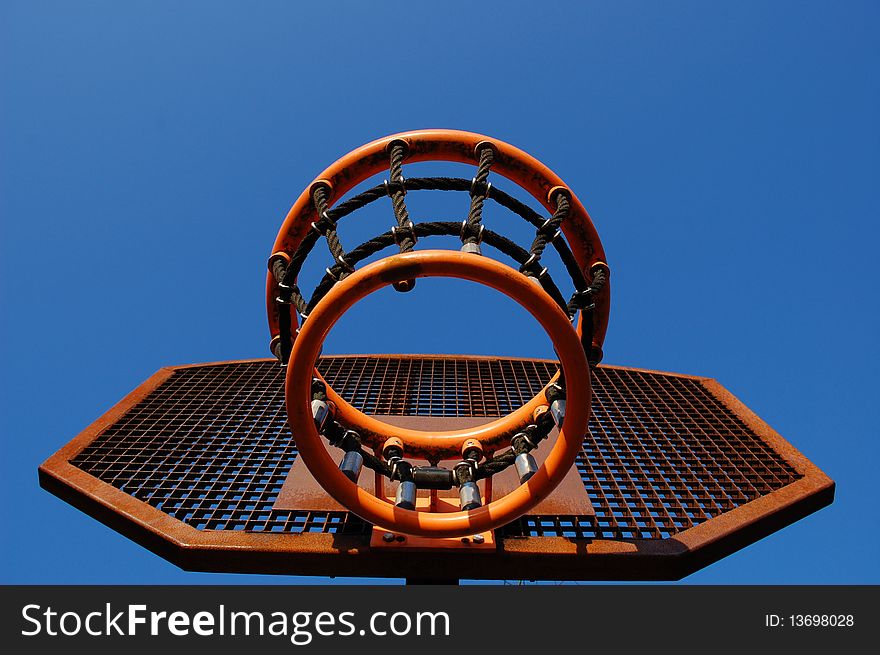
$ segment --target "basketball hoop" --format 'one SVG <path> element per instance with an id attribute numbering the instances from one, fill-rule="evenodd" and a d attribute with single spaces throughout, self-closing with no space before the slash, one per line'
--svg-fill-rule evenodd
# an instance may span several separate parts
<path id="1" fill-rule="evenodd" d="M 285 393 L 289 420 L 297 436 L 298 452 L 320 484 L 339 502 L 367 521 L 406 533 L 429 536 L 458 536 L 482 532 L 516 519 L 546 497 L 572 467 L 586 431 L 590 405 L 590 374 L 583 348 L 565 313 L 543 292 L 520 273 L 494 260 L 450 251 L 438 250 L 411 252 L 386 258 L 371 264 L 340 281 L 313 310 L 297 337 L 287 370 Z M 483 283 L 503 292 L 526 308 L 552 336 L 566 379 L 573 381 L 564 424 L 541 470 L 534 471 L 517 490 L 483 507 L 452 513 L 412 511 L 399 498 L 396 506 L 358 487 L 332 460 L 321 439 L 321 434 L 362 461 L 365 454 L 357 437 L 330 417 L 314 411 L 316 400 L 312 373 L 324 339 L 339 317 L 360 299 L 382 287 L 404 280 L 436 276 L 454 277 Z M 433 479 L 435 488 L 443 482 L 471 490 L 478 479 L 492 475 L 492 468 L 481 462 L 483 451 L 478 437 L 436 436 L 412 430 L 416 438 L 402 432 L 378 449 L 384 461 L 372 456 L 368 465 L 400 483 L 418 485 L 419 479 Z M 431 439 L 440 439 L 445 448 L 457 448 L 463 461 L 450 470 L 435 466 L 415 467 L 405 459 L 417 448 L 432 451 Z M 548 433 L 539 429 L 552 423 L 549 412 L 539 413 L 532 430 L 507 437 L 514 443 L 513 454 L 526 454 Z"/>
<path id="2" fill-rule="evenodd" d="M 299 198 L 284 223 L 270 258 L 267 292 L 272 351 L 276 357 L 162 367 L 48 459 L 38 468 L 41 487 L 185 570 L 297 575 L 390 577 L 426 582 L 478 579 L 591 580 L 677 580 L 832 503 L 836 483 L 713 378 L 598 363 L 609 309 L 608 271 L 601 245 L 585 210 L 560 179 L 537 161 L 506 143 L 462 131 L 428 130 L 386 137 L 354 151 L 323 172 Z M 560 360 L 472 355 L 320 355 L 321 344 L 338 318 L 358 300 L 385 286 L 411 292 L 420 277 L 461 277 L 499 290 L 525 307 L 550 334 Z M 394 211 L 391 229 L 350 250 L 343 249 L 335 225 L 357 209 L 384 199 Z M 421 222 L 409 218 L 405 196 L 427 190 L 469 193 L 470 203 L 465 220 Z M 485 203 L 500 204 L 535 227 L 535 241 L 526 249 L 482 224 Z M 476 164 L 474 179 L 402 177 L 405 163 L 435 159 Z M 325 238 L 334 261 L 309 298 L 297 287 L 297 276 L 312 247 Z M 565 299 L 541 261 L 545 247 L 553 247 L 574 284 L 575 294 Z M 540 213 L 495 187 L 488 177 L 497 170 L 541 201 Z M 462 252 L 421 249 L 435 235 L 459 237 Z M 356 185 L 387 168 L 388 180 L 351 197 L 342 197 Z M 490 248 L 516 263 L 514 269 L 483 255 Z M 397 247 L 400 252 L 370 264 L 383 249 Z"/>
<path id="3" fill-rule="evenodd" d="M 351 152 L 322 173 L 297 200 L 282 226 L 269 261 L 267 300 L 272 349 L 281 362 L 288 364 L 286 392 L 288 414 L 301 457 L 315 477 L 336 500 L 366 520 L 412 534 L 431 536 L 463 535 L 499 526 L 520 516 L 546 496 L 572 466 L 589 417 L 590 365 L 600 361 L 609 308 L 608 270 L 599 238 L 585 209 L 558 177 L 534 158 L 508 144 L 472 133 L 447 130 L 425 130 L 386 137 Z M 314 368 L 325 335 L 343 312 L 367 294 L 389 284 L 402 293 L 412 290 L 418 277 L 460 277 L 496 288 L 524 306 L 548 330 L 561 359 L 564 376 L 556 375 L 531 401 L 506 416 L 474 428 L 430 433 L 391 425 L 359 411 L 336 393 Z M 336 223 L 349 213 L 385 196 L 390 197 L 396 223 L 389 231 L 346 253 L 336 232 Z M 404 200 L 408 190 L 467 190 L 471 203 L 464 221 L 412 223 Z M 528 251 L 483 225 L 481 209 L 490 197 L 534 224 L 537 233 Z M 477 164 L 477 174 L 471 181 L 452 178 L 403 178 L 402 163 L 427 160 L 443 160 Z M 308 302 L 297 285 L 297 276 L 307 255 L 323 235 L 334 261 Z M 522 486 L 502 498 L 483 504 L 476 480 L 515 465 Z M 462 512 L 414 512 L 418 489 L 446 489 L 459 487 Z M 553 214 L 547 219 L 492 186 L 487 177 L 493 170 L 516 182 Z M 574 282 L 575 292 L 567 302 L 540 261 L 544 249 L 553 244 Z M 359 488 L 355 483 L 363 464 L 399 483 L 395 503 Z M 577 380 L 566 426 L 539 470 L 530 451 L 566 418 L 566 378 Z M 412 251 L 420 236 L 459 235 L 462 251 Z M 331 209 L 331 202 L 387 166 L 391 179 Z M 396 244 L 401 255 L 384 259 L 356 271 L 355 266 L 374 253 Z M 481 255 L 484 242 L 519 263 L 519 271 Z M 347 453 L 338 469 L 322 444 L 321 436 Z M 454 468 L 441 468 L 437 463 L 450 458 L 464 458 Z M 427 460 L 428 466 L 413 465 L 412 459 Z M 579 314 L 576 330 L 570 323 Z"/>

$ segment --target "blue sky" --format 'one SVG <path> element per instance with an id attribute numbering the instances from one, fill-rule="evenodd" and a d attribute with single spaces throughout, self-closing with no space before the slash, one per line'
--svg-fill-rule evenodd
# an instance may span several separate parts
<path id="1" fill-rule="evenodd" d="M 289 581 L 183 572 L 37 488 L 36 466 L 145 378 L 163 365 L 265 356 L 264 263 L 282 218 L 303 187 L 332 160 L 366 141 L 408 128 L 449 127 L 482 132 L 518 145 L 547 163 L 575 190 L 596 221 L 613 271 L 614 295 L 605 362 L 716 377 L 838 483 L 836 504 L 686 579 L 694 583 L 880 583 L 880 527 L 876 510 L 878 321 L 876 248 L 880 227 L 880 94 L 876 2 L 605 3 L 465 2 L 421 3 L 7 2 L 0 4 L 0 348 L 3 363 L 0 389 L 2 516 L 0 583 L 141 583 Z M 508 300 L 463 282 L 431 281 L 411 294 L 378 294 L 355 307 L 329 336 L 327 352 L 449 352 L 543 356 L 551 351 L 538 326 Z M 391 226 L 384 206 L 340 234 L 352 245 Z M 413 200 L 417 218 L 456 218 L 464 198 Z M 512 220 L 499 228 L 526 244 L 530 235 Z M 473 175 L 449 164 L 430 170 Z M 317 256 L 306 281 L 326 265 Z M 485 221 L 508 220 L 496 209 Z"/>

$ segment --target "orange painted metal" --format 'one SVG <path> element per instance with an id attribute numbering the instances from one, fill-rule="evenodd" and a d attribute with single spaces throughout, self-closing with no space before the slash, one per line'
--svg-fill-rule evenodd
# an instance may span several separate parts
<path id="1" fill-rule="evenodd" d="M 487 531 L 472 536 L 439 538 L 393 533 L 381 528 L 375 527 L 371 531 L 370 546 L 371 550 L 402 551 L 399 556 L 406 557 L 408 553 L 415 551 L 433 552 L 454 550 L 481 553 L 485 555 L 494 555 L 498 549 L 493 530 Z M 393 539 L 388 539 L 387 534 L 392 534 Z"/>
<path id="2" fill-rule="evenodd" d="M 497 548 L 494 531 L 490 530 L 471 535 L 456 537 L 444 537 L 440 538 L 398 533 L 374 526 L 371 531 L 370 542 L 370 548 L 375 549 L 402 550 L 408 551 L 417 550 L 465 550 L 479 552 L 486 554 L 494 554 Z M 416 507 L 421 511 L 430 511 L 453 512 L 458 510 L 448 499 L 438 499 L 430 497 L 418 497 Z M 388 500 L 393 503 L 393 498 Z"/>
<path id="3" fill-rule="evenodd" d="M 479 144 L 492 144 L 495 155 L 492 171 L 508 178 L 526 190 L 549 211 L 556 211 L 551 197 L 561 189 L 567 190 L 571 200 L 571 210 L 561 228 L 579 265 L 588 277 L 590 269 L 597 264 L 605 264 L 606 260 L 603 247 L 589 214 L 577 197 L 554 172 L 538 160 L 516 147 L 497 139 L 466 131 L 443 129 L 427 129 L 394 134 L 371 142 L 345 155 L 322 172 L 297 199 L 284 221 L 271 251 L 292 256 L 317 218 L 310 192 L 318 182 L 327 185 L 331 191 L 330 206 L 360 182 L 388 168 L 387 148 L 394 140 L 407 143 L 406 163 L 429 161 L 450 161 L 476 165 L 478 160 L 475 150 Z M 605 290 L 596 301 L 593 346 L 601 348 L 607 328 L 610 305 L 610 288 L 607 284 Z M 279 293 L 276 282 L 270 271 L 267 282 L 267 307 L 271 336 L 279 335 L 276 298 Z"/>
<path id="4" fill-rule="evenodd" d="M 403 445 L 405 456 L 422 458 L 432 461 L 457 457 L 461 454 L 465 444 L 471 440 L 478 441 L 484 451 L 490 453 L 508 446 L 510 437 L 533 421 L 536 414 L 547 402 L 543 392 L 538 394 L 520 408 L 504 417 L 467 429 L 426 432 L 384 422 L 355 408 L 328 385 L 327 390 L 328 397 L 335 407 L 337 416 L 343 423 L 359 432 L 362 442 L 378 453 L 382 453 L 388 444 Z M 418 251 L 422 253 L 431 253 L 431 260 L 443 260 L 449 275 L 456 276 L 455 271 L 463 264 L 483 270 L 504 271 L 495 288 L 512 296 L 512 290 L 528 288 L 531 296 L 537 287 L 524 284 L 527 280 L 517 271 L 488 258 L 480 258 L 473 262 L 474 256 L 451 251 Z M 334 286 L 334 298 L 344 298 L 352 304 L 367 294 L 360 294 L 356 287 L 361 278 L 352 281 L 347 278 Z M 550 298 L 543 293 L 542 314 L 562 314 Z M 568 379 L 577 380 L 576 384 L 589 387 L 589 374 Z M 291 357 L 290 368 L 302 366 Z M 302 340 L 302 333 L 310 327 L 305 324 L 297 340 Z M 554 383 L 558 376 L 554 376 L 548 385 Z M 321 303 L 311 313 L 316 313 Z M 380 261 L 392 261 L 391 257 Z M 565 323 L 570 333 L 570 324 Z"/>
<path id="5" fill-rule="evenodd" d="M 650 400 L 652 387 L 608 386 L 612 377 L 634 376 L 670 388 L 683 402 L 664 411 L 682 411 L 692 426 L 682 434 L 693 445 L 719 443 L 723 450 L 695 451 L 694 466 L 713 465 L 713 458 L 728 452 L 730 469 L 754 479 L 746 446 L 729 439 L 739 423 L 781 462 L 797 471 L 794 479 L 760 491 L 753 498 L 695 525 L 681 527 L 666 538 L 638 538 L 525 535 L 502 528 L 495 532 L 496 556 L 476 556 L 467 549 L 372 549 L 370 533 L 286 532 L 197 528 L 194 521 L 177 514 L 117 480 L 115 474 L 76 461 L 80 453 L 106 450 L 105 460 L 122 470 L 140 470 L 142 456 L 159 457 L 164 441 L 174 442 L 173 460 L 183 462 L 192 456 L 180 448 L 181 439 L 190 437 L 186 421 L 216 420 L 220 409 L 213 394 L 198 400 L 194 395 L 199 385 L 178 385 L 174 379 L 191 380 L 194 373 L 219 395 L 225 387 L 211 371 L 230 371 L 223 378 L 247 379 L 250 370 L 277 371 L 275 360 L 263 359 L 194 364 L 160 369 L 39 466 L 39 485 L 68 503 L 184 570 L 319 576 L 453 577 L 487 579 L 593 580 L 672 580 L 681 578 L 831 504 L 836 486 L 820 469 L 717 382 L 709 378 L 622 367 L 600 365 L 595 371 L 608 395 L 598 398 L 623 425 L 636 420 L 623 413 L 627 401 Z M 243 387 L 245 404 L 270 421 L 268 425 L 253 424 L 240 435 L 241 443 L 264 439 L 282 426 L 284 420 L 266 399 L 281 393 L 282 380 L 273 374 L 270 382 L 257 377 Z M 721 432 L 700 437 L 701 413 L 720 411 L 727 417 Z M 412 360 L 423 356 L 364 355 L 325 357 L 325 362 Z M 126 415 L 149 421 L 153 436 L 146 442 L 134 428 L 123 426 Z M 174 480 L 154 469 L 164 488 L 178 491 L 189 482 Z M 279 465 L 274 461 L 259 464 L 254 476 L 269 476 Z M 162 388 L 174 387 L 175 399 L 157 408 Z M 647 461 L 633 460 L 637 473 L 657 475 Z M 617 446 L 625 451 L 641 441 L 633 434 Z M 480 359 L 472 356 L 444 356 L 462 364 Z M 544 364 L 546 360 L 504 360 L 517 364 Z M 240 492 L 230 490 L 220 503 Z M 223 464 L 217 461 L 211 471 L 218 472 Z M 439 415 L 423 417 L 436 422 Z M 718 403 L 717 409 L 702 403 Z M 554 518 L 535 516 L 536 521 Z"/>
<path id="6" fill-rule="evenodd" d="M 607 267 L 603 247 L 589 214 L 576 196 L 555 173 L 534 157 L 505 142 L 475 133 L 445 129 L 426 129 L 395 134 L 374 141 L 345 155 L 321 173 L 297 199 L 284 221 L 274 244 L 271 258 L 282 257 L 288 261 L 318 218 L 312 200 L 312 192 L 317 184 L 329 189 L 330 207 L 356 185 L 388 167 L 388 147 L 394 142 L 403 141 L 407 147 L 406 163 L 426 161 L 450 161 L 477 165 L 479 149 L 490 144 L 496 154 L 492 170 L 513 181 L 527 191 L 550 212 L 555 211 L 554 196 L 563 190 L 569 194 L 571 207 L 567 218 L 560 227 L 570 246 L 575 259 L 589 281 L 592 277 L 592 270 L 597 266 Z M 610 309 L 610 284 L 606 283 L 604 290 L 595 300 L 592 348 L 600 354 L 607 329 Z M 272 348 L 279 338 L 279 306 L 276 300 L 280 292 L 275 278 L 271 271 L 267 275 L 266 300 Z M 358 411 L 332 391 L 331 397 L 345 414 L 356 415 Z M 294 335 L 299 321 L 295 310 L 290 306 L 281 311 L 290 311 L 291 330 Z M 520 420 L 540 404 L 536 398 L 519 416 Z M 583 314 L 578 324 L 578 334 L 582 334 Z M 368 423 L 361 415 L 361 422 Z"/>
<path id="7" fill-rule="evenodd" d="M 287 369 L 285 393 L 289 424 L 298 435 L 297 445 L 301 456 L 318 482 L 339 502 L 355 514 L 377 525 L 409 534 L 439 537 L 475 534 L 508 523 L 524 514 L 547 496 L 563 479 L 574 463 L 589 419 L 591 393 L 589 368 L 581 342 L 566 316 L 547 294 L 518 272 L 493 259 L 444 250 L 410 252 L 386 258 L 368 265 L 336 284 L 313 310 L 295 341 Z M 344 312 L 368 294 L 400 280 L 437 276 L 453 277 L 482 283 L 501 291 L 518 302 L 538 320 L 552 338 L 567 380 L 568 406 L 565 426 L 540 469 L 530 480 L 507 495 L 475 510 L 450 513 L 437 513 L 406 510 L 389 504 L 358 487 L 342 474 L 326 449 L 312 419 L 310 403 L 313 370 L 326 335 Z M 373 420 L 367 424 L 360 422 L 362 414 L 348 414 L 340 407 L 340 417 L 345 424 L 358 431 L 366 441 L 380 429 L 390 431 L 404 442 L 404 455 L 440 459 L 442 455 L 455 457 L 466 440 L 474 439 L 502 448 L 517 427 L 516 411 L 504 419 L 475 428 L 437 434 L 399 428 Z M 535 408 L 529 405 L 522 408 L 530 419 Z"/>

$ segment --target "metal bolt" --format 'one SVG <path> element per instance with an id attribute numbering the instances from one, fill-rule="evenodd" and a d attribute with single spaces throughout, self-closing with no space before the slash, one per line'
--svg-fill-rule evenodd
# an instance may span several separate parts
<path id="1" fill-rule="evenodd" d="M 395 538 L 394 534 L 390 532 L 386 532 L 383 536 L 383 541 L 387 542 L 388 543 L 393 542 Z"/>
<path id="2" fill-rule="evenodd" d="M 482 505 L 479 488 L 475 482 L 471 481 L 461 485 L 459 490 L 460 498 L 460 506 L 462 510 L 469 511 L 477 508 Z"/>
<path id="3" fill-rule="evenodd" d="M 327 402 L 315 399 L 311 403 L 311 409 L 315 424 L 319 432 L 323 431 L 328 422 L 331 417 L 330 408 Z"/>
<path id="4" fill-rule="evenodd" d="M 356 484 L 362 468 L 363 462 L 363 457 L 358 451 L 348 451 L 345 454 L 340 464 L 340 469 L 345 476 L 354 483 Z"/>
<path id="5" fill-rule="evenodd" d="M 538 467 L 536 461 L 532 455 L 526 451 L 516 456 L 514 463 L 517 474 L 522 485 L 531 478 L 538 471 Z"/>
<path id="6" fill-rule="evenodd" d="M 478 534 L 473 536 L 473 542 L 476 544 L 482 544 L 485 542 L 485 538 L 482 534 Z"/>
<path id="7" fill-rule="evenodd" d="M 417 488 L 414 482 L 410 481 L 401 481 L 397 488 L 395 505 L 403 509 L 414 510 L 416 506 Z"/>
<path id="8" fill-rule="evenodd" d="M 551 403 L 550 407 L 550 411 L 554 421 L 559 428 L 562 428 L 564 420 L 566 408 L 566 400 L 564 399 L 558 399 Z"/>

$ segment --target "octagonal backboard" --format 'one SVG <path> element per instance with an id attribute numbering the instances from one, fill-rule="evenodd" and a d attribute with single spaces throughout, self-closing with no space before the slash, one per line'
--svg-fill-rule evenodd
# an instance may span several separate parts
<path id="1" fill-rule="evenodd" d="M 647 580 L 681 578 L 831 503 L 835 483 L 713 379 L 604 365 L 595 368 L 590 426 L 575 466 L 561 486 L 531 513 L 483 537 L 440 544 L 380 531 L 335 503 L 316 485 L 297 458 L 296 437 L 288 427 L 284 402 L 284 369 L 274 360 L 248 360 L 162 368 L 39 467 L 41 486 L 185 570 L 328 576 L 367 576 L 448 580 L 459 579 Z M 470 425 L 510 413 L 540 390 L 557 368 L 550 360 L 449 356 L 324 356 L 318 365 L 325 378 L 347 400 L 364 412 L 425 430 Z"/>

